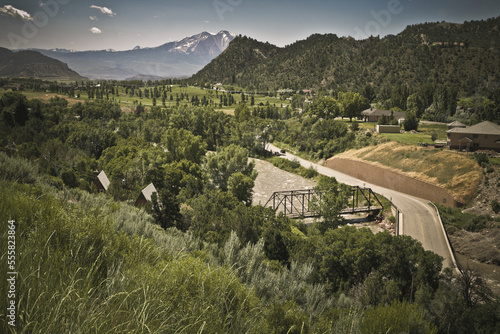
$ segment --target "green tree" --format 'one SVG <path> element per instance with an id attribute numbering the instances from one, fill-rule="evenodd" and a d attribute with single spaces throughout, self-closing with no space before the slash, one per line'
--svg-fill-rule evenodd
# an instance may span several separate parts
<path id="1" fill-rule="evenodd" d="M 340 213 L 347 203 L 347 186 L 343 185 L 336 181 L 336 179 L 331 177 L 322 176 L 314 189 L 319 196 L 312 201 L 312 207 L 313 211 L 318 211 L 322 219 L 318 224 L 319 229 L 323 234 L 330 228 L 335 229 L 343 220 L 343 219 Z"/>
<path id="2" fill-rule="evenodd" d="M 425 110 L 425 106 L 423 98 L 417 93 L 414 93 L 408 97 L 406 104 L 407 107 L 407 111 L 414 114 L 418 118 L 420 118 L 423 114 Z"/>
<path id="3" fill-rule="evenodd" d="M 25 96 L 20 93 L 16 92 L 8 92 L 4 94 L 0 100 L 0 114 L 2 118 L 8 125 L 12 127 L 16 125 L 24 126 L 28 119 L 29 114 L 28 107 L 28 101 Z"/>
<path id="4" fill-rule="evenodd" d="M 202 158 L 206 152 L 206 145 L 201 136 L 195 136 L 191 131 L 183 129 L 171 128 L 162 136 L 162 143 L 167 150 L 167 154 L 170 161 L 179 161 L 184 159 L 200 164 Z"/>
<path id="5" fill-rule="evenodd" d="M 328 96 L 324 96 L 317 99 L 314 104 L 312 108 L 312 112 L 319 117 L 327 119 L 328 118 L 334 118 L 340 116 L 340 108 L 339 104 L 337 100 L 333 98 Z"/>
<path id="6" fill-rule="evenodd" d="M 245 203 L 248 207 L 252 204 L 254 181 L 252 178 L 240 172 L 231 175 L 228 180 L 228 191 L 235 197 L 240 201 Z"/>
<path id="7" fill-rule="evenodd" d="M 232 144 L 229 146 L 224 148 L 218 149 L 216 154 L 211 154 L 207 156 L 205 167 L 211 180 L 215 186 L 224 191 L 227 191 L 229 179 L 233 173 L 241 173 L 249 177 L 254 181 L 257 176 L 257 171 L 254 170 L 255 162 L 248 162 L 248 152 L 245 148 Z"/>
<path id="8" fill-rule="evenodd" d="M 407 114 L 404 122 L 403 125 L 405 131 L 413 131 L 411 130 L 417 131 L 418 129 L 419 121 L 413 112 L 408 112 Z"/>
<path id="9" fill-rule="evenodd" d="M 352 92 L 339 92 L 338 98 L 340 106 L 340 110 L 342 117 L 348 117 L 352 122 L 352 118 L 361 117 L 361 112 L 365 109 L 369 108 L 369 103 L 361 94 Z"/>

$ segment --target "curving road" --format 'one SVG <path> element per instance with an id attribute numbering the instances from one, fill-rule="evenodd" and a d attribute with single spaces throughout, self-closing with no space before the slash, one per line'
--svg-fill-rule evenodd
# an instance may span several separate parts
<path id="1" fill-rule="evenodd" d="M 291 160 L 297 159 L 303 167 L 308 168 L 312 166 L 321 174 L 336 178 L 339 182 L 354 186 L 367 187 L 391 200 L 404 214 L 403 225 L 400 229 L 400 234 L 411 236 L 422 243 L 424 249 L 429 250 L 443 257 L 443 267 L 456 268 L 452 254 L 447 241 L 443 227 L 434 207 L 427 200 L 418 198 L 399 192 L 379 186 L 368 183 L 324 166 L 319 165 L 295 156 L 287 152 L 281 157 Z M 280 149 L 272 144 L 268 144 L 268 150 L 279 151 Z"/>

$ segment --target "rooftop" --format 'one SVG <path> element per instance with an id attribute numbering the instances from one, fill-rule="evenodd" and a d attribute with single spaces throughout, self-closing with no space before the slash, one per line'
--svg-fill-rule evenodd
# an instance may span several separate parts
<path id="1" fill-rule="evenodd" d="M 97 177 L 100 182 L 106 191 L 107 191 L 110 184 L 110 182 L 107 176 L 104 171 L 101 171 L 98 175 Z"/>
<path id="2" fill-rule="evenodd" d="M 394 117 L 404 117 L 407 115 L 403 112 L 386 110 L 381 110 L 373 108 L 363 110 L 361 114 L 365 116 L 380 116 L 384 115 L 387 116 L 391 116 L 392 113 Z"/>
<path id="3" fill-rule="evenodd" d="M 147 187 L 142 190 L 142 193 L 145 198 L 147 201 L 151 201 L 151 198 L 153 193 L 157 193 L 157 191 L 153 183 L 152 183 L 147 186 Z"/>
<path id="4" fill-rule="evenodd" d="M 450 130 L 446 131 L 449 133 L 453 133 L 474 134 L 497 135 L 500 135 L 500 126 L 491 122 L 487 121 L 485 121 L 469 127 L 463 128 L 454 128 Z"/>

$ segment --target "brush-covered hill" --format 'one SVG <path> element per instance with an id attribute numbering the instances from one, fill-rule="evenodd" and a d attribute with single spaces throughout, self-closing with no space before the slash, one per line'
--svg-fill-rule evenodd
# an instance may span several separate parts
<path id="1" fill-rule="evenodd" d="M 361 40 L 329 34 L 323 35 L 315 34 L 304 40 L 282 48 L 245 37 L 238 36 L 221 55 L 192 77 L 192 81 L 199 84 L 218 82 L 245 87 L 246 89 L 273 90 L 288 88 L 296 89 L 343 86 L 347 89 L 359 89 L 369 84 L 375 87 L 390 86 L 402 84 L 419 85 L 430 82 L 448 84 L 466 93 L 471 93 L 479 87 L 490 87 L 498 84 L 500 77 L 500 17 L 481 21 L 472 21 L 461 24 L 445 23 L 427 23 L 409 26 L 397 36 L 390 35 L 383 38 L 373 37 Z"/>
<path id="2" fill-rule="evenodd" d="M 45 56 L 38 52 L 34 51 L 25 51 L 13 52 L 4 48 L 0 48 L 0 77 L 28 77 L 52 80 L 70 80 L 72 81 L 86 79 L 71 69 L 64 63 L 58 60 Z"/>

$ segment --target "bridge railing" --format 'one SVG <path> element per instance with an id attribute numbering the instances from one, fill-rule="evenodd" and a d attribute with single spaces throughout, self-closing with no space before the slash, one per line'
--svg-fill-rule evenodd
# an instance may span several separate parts
<path id="1" fill-rule="evenodd" d="M 321 199 L 323 193 L 317 191 L 313 189 L 307 189 L 303 190 L 295 190 L 274 192 L 264 206 L 270 206 L 276 211 L 281 211 L 285 215 L 294 218 L 303 217 L 303 218 L 319 216 L 319 212 L 312 210 L 311 202 L 314 198 Z M 351 189 L 351 196 L 347 203 L 347 207 L 340 211 L 341 214 L 351 214 L 365 212 L 379 211 L 384 207 L 373 191 L 369 188 L 361 188 L 354 185 Z M 379 206 L 372 204 L 372 202 L 378 202 Z"/>

